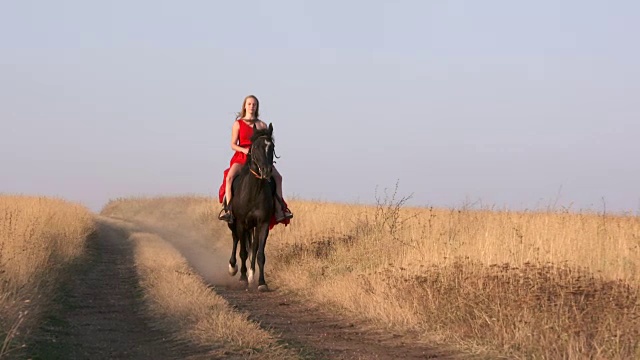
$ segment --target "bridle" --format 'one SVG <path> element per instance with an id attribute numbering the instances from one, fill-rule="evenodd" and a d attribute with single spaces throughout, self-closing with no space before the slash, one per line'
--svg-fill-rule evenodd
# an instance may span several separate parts
<path id="1" fill-rule="evenodd" d="M 255 139 L 250 148 L 248 156 L 249 155 L 250 155 L 252 163 L 255 164 L 258 169 L 260 173 L 256 173 L 251 167 L 249 168 L 251 173 L 258 179 L 265 179 L 267 178 L 262 175 L 262 171 L 260 166 L 257 161 L 256 161 L 254 156 L 251 156 L 252 151 L 253 153 L 253 148 L 257 141 L 259 139 L 269 137 L 266 135 L 262 135 Z M 279 158 L 275 153 L 275 147 L 274 149 L 274 156 L 275 158 Z M 272 162 L 275 163 L 275 161 Z"/>

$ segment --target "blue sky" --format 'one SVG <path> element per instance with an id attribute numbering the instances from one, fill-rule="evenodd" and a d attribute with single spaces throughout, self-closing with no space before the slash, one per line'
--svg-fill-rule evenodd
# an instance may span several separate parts
<path id="1" fill-rule="evenodd" d="M 411 205 L 459 206 L 466 201 L 515 209 L 533 209 L 555 204 L 572 208 L 640 212 L 640 169 L 635 158 L 640 154 L 640 45 L 640 4 L 632 1 L 539 1 L 526 3 L 505 1 L 232 1 L 96 1 L 3 1 L 0 10 L 0 192 L 58 196 L 85 204 L 96 211 L 111 198 L 144 195 L 194 194 L 215 196 L 232 153 L 229 143 L 231 125 L 245 95 L 254 93 L 260 99 L 262 119 L 273 123 L 285 194 L 319 200 L 373 202 L 375 189 L 393 188 L 398 179 L 400 196 L 412 194 Z"/>

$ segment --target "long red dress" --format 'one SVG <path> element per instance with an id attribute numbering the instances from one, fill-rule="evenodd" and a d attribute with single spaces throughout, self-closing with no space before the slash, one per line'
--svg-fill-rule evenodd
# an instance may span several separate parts
<path id="1" fill-rule="evenodd" d="M 224 198 L 226 187 L 226 179 L 231 166 L 235 163 L 243 165 L 245 164 L 247 158 L 246 154 L 236 150 L 230 161 L 229 167 L 224 171 L 223 180 L 219 190 L 219 202 L 222 203 Z M 245 148 L 249 148 L 251 145 L 251 138 L 253 134 L 253 128 L 247 124 L 241 119 L 239 119 L 239 129 L 239 133 L 238 146 Z M 290 218 L 280 222 L 277 222 L 274 214 L 271 219 L 270 224 L 270 231 L 276 224 L 281 223 L 287 226 L 290 222 Z M 283 200 L 286 209 L 287 205 L 283 198 Z"/>

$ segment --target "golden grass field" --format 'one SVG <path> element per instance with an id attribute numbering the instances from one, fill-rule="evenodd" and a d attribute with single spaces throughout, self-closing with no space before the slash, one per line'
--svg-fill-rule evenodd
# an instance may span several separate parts
<path id="1" fill-rule="evenodd" d="M 432 209 L 413 209 L 399 210 L 391 204 L 376 207 L 296 202 L 297 222 L 291 229 L 280 229 L 272 234 L 271 248 L 280 247 L 273 262 L 272 272 L 282 282 L 313 299 L 374 320 L 385 326 L 439 335 L 442 340 L 459 342 L 472 348 L 486 348 L 525 358 L 631 358 L 640 356 L 640 321 L 638 264 L 640 260 L 640 219 L 636 217 L 600 216 L 596 214 L 538 213 Z"/>
<path id="2" fill-rule="evenodd" d="M 266 250 L 266 280 L 281 291 L 322 305 L 347 318 L 367 320 L 381 328 L 400 333 L 419 333 L 423 342 L 454 344 L 471 352 L 515 358 L 618 359 L 640 358 L 640 220 L 637 216 L 559 211 L 506 211 L 461 209 L 410 208 L 394 197 L 377 200 L 377 205 L 340 204 L 316 201 L 288 200 L 295 217 L 289 227 L 277 226 L 270 234 Z M 183 258 L 161 238 L 174 235 L 167 229 L 191 229 L 194 237 L 184 237 L 195 248 L 213 240 L 231 242 L 227 226 L 215 218 L 221 206 L 209 197 L 184 196 L 174 197 L 114 199 L 103 208 L 100 215 L 135 223 L 129 239 L 136 244 L 136 263 L 149 312 L 158 320 L 158 324 L 196 343 L 222 344 L 236 350 L 248 345 L 274 357 L 292 355 L 273 343 L 273 338 L 227 308 L 189 268 Z M 37 319 L 32 310 L 48 300 L 58 270 L 81 254 L 86 237 L 93 231 L 93 219 L 86 209 L 60 200 L 5 196 L 0 197 L 0 252 L 2 328 L 5 343 Z M 254 341 L 220 331 L 220 319 L 239 322 Z M 139 226 L 161 224 L 166 233 L 149 233 Z M 187 291 L 189 297 L 177 296 Z"/>
<path id="3" fill-rule="evenodd" d="M 267 281 L 310 301 L 322 304 L 347 317 L 362 318 L 393 331 L 420 333 L 425 342 L 453 343 L 472 352 L 508 356 L 512 358 L 623 359 L 640 358 L 640 309 L 639 305 L 640 217 L 560 211 L 525 212 L 460 209 L 404 208 L 402 202 L 392 198 L 379 199 L 374 206 L 295 200 L 289 202 L 296 216 L 289 227 L 277 226 L 270 234 L 266 251 Z M 127 218 L 169 222 L 179 215 L 209 226 L 211 233 L 230 237 L 228 229 L 215 217 L 220 205 L 205 197 L 122 199 L 110 202 L 101 213 Z"/>
<path id="4" fill-rule="evenodd" d="M 0 196 L 0 342 L 0 357 L 8 353 L 24 339 L 40 319 L 40 315 L 46 308 L 60 279 L 61 273 L 67 265 L 82 255 L 86 239 L 94 230 L 93 218 L 87 208 L 59 199 L 25 196 Z"/>

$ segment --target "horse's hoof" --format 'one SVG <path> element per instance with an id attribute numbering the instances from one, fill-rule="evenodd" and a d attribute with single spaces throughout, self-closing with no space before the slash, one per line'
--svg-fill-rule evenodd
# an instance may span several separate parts
<path id="1" fill-rule="evenodd" d="M 268 288 L 266 284 L 262 285 L 259 285 L 258 287 L 258 291 L 263 292 L 267 292 L 268 290 Z"/>
<path id="2" fill-rule="evenodd" d="M 238 271 L 238 267 L 237 265 L 233 266 L 232 267 L 230 263 L 229 266 L 229 270 L 228 268 L 229 273 L 231 276 L 235 276 L 235 275 Z"/>
<path id="3" fill-rule="evenodd" d="M 248 283 L 252 284 L 254 281 L 254 273 L 250 268 L 248 271 Z"/>

